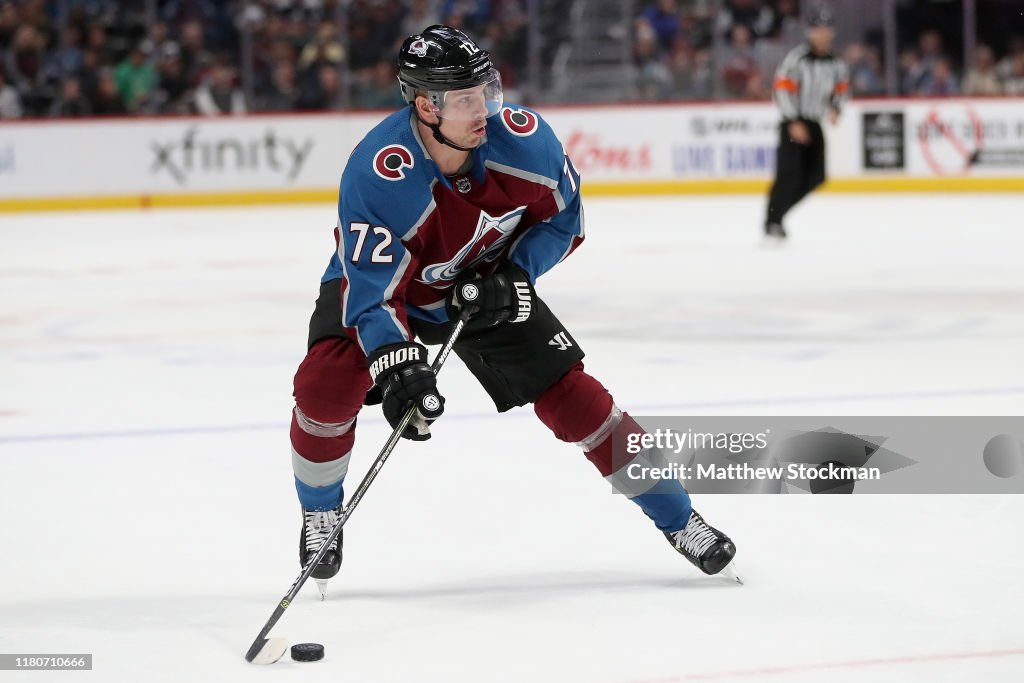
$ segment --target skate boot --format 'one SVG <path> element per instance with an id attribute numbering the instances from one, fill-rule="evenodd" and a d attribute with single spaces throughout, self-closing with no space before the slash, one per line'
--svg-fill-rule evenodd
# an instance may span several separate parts
<path id="1" fill-rule="evenodd" d="M 299 553 L 300 563 L 303 567 L 309 559 L 318 551 L 331 532 L 341 515 L 343 508 L 339 505 L 336 509 L 324 511 L 310 511 L 303 509 L 303 523 L 300 538 Z M 333 578 L 339 571 L 342 560 L 343 532 L 341 532 L 312 572 L 312 576 L 316 581 L 323 595 L 327 579 Z"/>
<path id="2" fill-rule="evenodd" d="M 786 230 L 781 223 L 767 223 L 764 229 L 765 235 L 765 239 L 771 241 L 781 242 L 785 240 L 787 236 Z"/>
<path id="3" fill-rule="evenodd" d="M 731 562 L 736 552 L 735 546 L 729 537 L 707 524 L 696 511 L 692 511 L 687 524 L 681 531 L 665 532 L 665 537 L 675 549 L 705 574 L 711 575 L 718 574 Z"/>

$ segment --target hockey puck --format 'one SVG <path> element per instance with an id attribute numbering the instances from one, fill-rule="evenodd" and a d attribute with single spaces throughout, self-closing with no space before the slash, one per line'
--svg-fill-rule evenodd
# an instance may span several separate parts
<path id="1" fill-rule="evenodd" d="M 317 643 L 302 643 L 291 646 L 291 658 L 296 661 L 307 662 L 318 661 L 324 658 L 324 645 Z"/>

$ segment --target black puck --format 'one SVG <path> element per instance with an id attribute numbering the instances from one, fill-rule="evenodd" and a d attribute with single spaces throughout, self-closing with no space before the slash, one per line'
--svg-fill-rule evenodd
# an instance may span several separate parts
<path id="1" fill-rule="evenodd" d="M 291 646 L 291 656 L 293 660 L 305 662 L 320 661 L 324 656 L 324 645 L 317 643 L 301 643 Z"/>

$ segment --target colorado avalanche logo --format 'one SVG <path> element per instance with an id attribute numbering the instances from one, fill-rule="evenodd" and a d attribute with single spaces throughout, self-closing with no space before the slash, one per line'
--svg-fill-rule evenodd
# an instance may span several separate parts
<path id="1" fill-rule="evenodd" d="M 514 109 L 510 107 L 504 107 L 501 112 L 501 116 L 505 125 L 511 133 L 518 136 L 525 137 L 533 134 L 538 128 L 538 117 L 533 113 L 523 109 Z"/>
<path id="2" fill-rule="evenodd" d="M 414 164 L 413 156 L 407 148 L 401 145 L 390 145 L 376 152 L 373 161 L 374 171 L 381 177 L 390 181 L 396 181 L 406 178 L 403 168 L 413 168 Z"/>
<path id="3" fill-rule="evenodd" d="M 442 286 L 457 279 L 460 273 L 478 263 L 494 260 L 508 241 L 524 214 L 526 207 L 520 207 L 503 215 L 495 217 L 491 216 L 485 211 L 481 211 L 473 238 L 461 248 L 449 262 L 429 265 L 421 270 L 420 282 L 434 286 Z"/>
<path id="4" fill-rule="evenodd" d="M 425 57 L 428 50 L 427 42 L 421 39 L 418 39 L 409 46 L 409 51 L 413 54 L 419 57 Z"/>

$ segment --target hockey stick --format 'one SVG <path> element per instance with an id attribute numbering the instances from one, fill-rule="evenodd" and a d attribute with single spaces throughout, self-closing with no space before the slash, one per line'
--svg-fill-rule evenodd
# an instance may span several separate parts
<path id="1" fill-rule="evenodd" d="M 245 655 L 247 662 L 258 664 L 271 664 L 279 660 L 287 651 L 288 643 L 286 638 L 267 638 L 268 634 L 280 619 L 331 545 L 340 534 L 343 527 L 397 444 L 402 434 L 414 416 L 416 406 L 410 406 L 353 494 L 334 527 L 318 551 L 308 560 L 301 573 L 281 600 Z M 449 338 L 431 365 L 431 369 L 437 374 L 451 352 L 467 321 L 474 311 L 471 307 L 464 307 Z"/>

